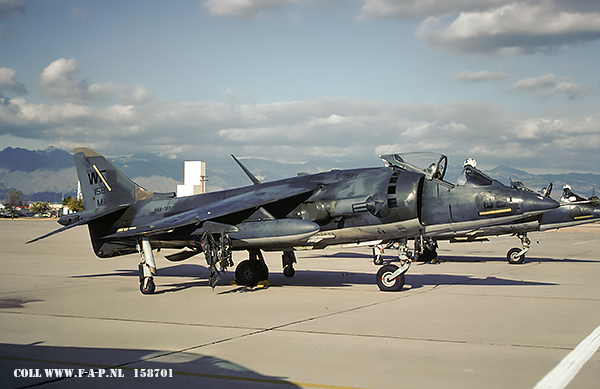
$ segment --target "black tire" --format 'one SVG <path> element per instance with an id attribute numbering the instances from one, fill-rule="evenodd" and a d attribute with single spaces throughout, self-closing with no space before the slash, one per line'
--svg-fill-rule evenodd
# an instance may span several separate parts
<path id="1" fill-rule="evenodd" d="M 152 294 L 156 291 L 155 290 L 156 287 L 152 277 L 149 277 L 147 283 L 146 283 L 144 278 L 140 284 L 140 290 L 142 294 Z"/>
<path id="2" fill-rule="evenodd" d="M 265 270 L 263 265 L 262 265 L 257 261 L 245 260 L 240 262 L 236 268 L 235 274 L 236 278 L 238 284 L 248 286 L 256 286 L 258 282 L 264 279 Z"/>
<path id="3" fill-rule="evenodd" d="M 517 248 L 511 248 L 507 253 L 507 259 L 510 265 L 511 264 L 523 264 L 525 261 L 525 254 L 524 254 L 520 256 L 516 256 L 516 254 L 522 251 L 521 249 Z"/>
<path id="4" fill-rule="evenodd" d="M 378 286 L 381 291 L 400 291 L 405 283 L 405 275 L 403 274 L 391 280 L 387 280 L 386 277 L 390 275 L 398 269 L 398 266 L 394 265 L 385 265 L 378 270 L 377 275 L 376 281 Z"/>
<path id="5" fill-rule="evenodd" d="M 378 266 L 383 265 L 384 261 L 383 260 L 382 255 L 376 255 L 375 257 L 374 255 L 373 263 Z"/>
<path id="6" fill-rule="evenodd" d="M 424 250 L 422 253 L 417 256 L 416 261 L 421 262 L 428 262 L 433 260 L 437 258 L 438 255 L 436 250 Z"/>
<path id="7" fill-rule="evenodd" d="M 285 277 L 294 277 L 295 273 L 295 271 L 294 267 L 290 264 L 290 265 L 285 266 L 283 270 L 283 273 Z"/>

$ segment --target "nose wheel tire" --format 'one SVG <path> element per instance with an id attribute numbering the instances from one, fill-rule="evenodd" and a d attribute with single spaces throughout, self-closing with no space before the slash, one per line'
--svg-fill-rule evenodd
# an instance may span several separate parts
<path id="1" fill-rule="evenodd" d="M 376 281 L 378 286 L 381 291 L 400 291 L 405 283 L 405 275 L 401 274 L 394 278 L 389 277 L 399 268 L 395 265 L 387 265 L 381 267 L 378 271 Z"/>
<path id="2" fill-rule="evenodd" d="M 510 264 L 523 264 L 525 261 L 525 254 L 520 255 L 520 256 L 517 254 L 523 251 L 519 248 L 514 247 L 510 249 L 507 254 L 507 259 Z"/>

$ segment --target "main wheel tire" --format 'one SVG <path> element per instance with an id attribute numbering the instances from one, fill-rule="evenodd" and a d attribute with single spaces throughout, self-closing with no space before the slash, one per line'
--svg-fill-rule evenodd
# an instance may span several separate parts
<path id="1" fill-rule="evenodd" d="M 140 290 L 142 294 L 152 294 L 156 291 L 155 290 L 156 287 L 152 277 L 148 277 L 148 278 L 142 280 L 140 284 Z"/>
<path id="2" fill-rule="evenodd" d="M 399 268 L 395 265 L 385 265 L 378 270 L 377 275 L 376 281 L 378 286 L 381 291 L 400 291 L 405 283 L 405 276 L 406 275 L 402 274 L 392 279 L 387 278 Z"/>
<path id="3" fill-rule="evenodd" d="M 294 277 L 295 273 L 295 269 L 294 268 L 292 264 L 285 266 L 283 270 L 283 273 L 285 277 Z"/>
<path id="4" fill-rule="evenodd" d="M 245 260 L 240 262 L 236 268 L 235 274 L 236 278 L 238 284 L 248 286 L 256 286 L 258 282 L 264 279 L 265 270 L 263 265 L 259 262 L 254 260 Z"/>
<path id="5" fill-rule="evenodd" d="M 517 248 L 512 248 L 508 251 L 507 255 L 507 259 L 510 264 L 523 264 L 525 261 L 525 254 L 524 254 L 520 256 L 515 255 L 522 251 L 521 249 Z"/>

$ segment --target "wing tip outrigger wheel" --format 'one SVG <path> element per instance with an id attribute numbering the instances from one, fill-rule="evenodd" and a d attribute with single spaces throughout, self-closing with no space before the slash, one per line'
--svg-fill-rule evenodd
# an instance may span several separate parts
<path id="1" fill-rule="evenodd" d="M 140 290 L 142 294 L 154 294 L 156 287 L 152 276 L 157 274 L 156 270 L 156 266 L 150 242 L 148 238 L 143 238 L 138 242 L 137 247 L 140 257 L 140 261 L 138 269 L 139 273 Z"/>

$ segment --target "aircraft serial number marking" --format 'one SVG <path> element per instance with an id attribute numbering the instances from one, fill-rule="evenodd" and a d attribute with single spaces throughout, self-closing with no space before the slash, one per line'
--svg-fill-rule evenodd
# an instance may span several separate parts
<path id="1" fill-rule="evenodd" d="M 94 192 L 96 196 L 102 195 L 107 193 L 109 192 L 106 187 L 98 187 L 100 188 L 95 188 Z"/>
<path id="2" fill-rule="evenodd" d="M 158 213 L 159 212 L 164 212 L 169 210 L 173 207 L 171 206 L 165 206 L 157 208 L 156 209 L 155 207 L 154 212 Z"/>

